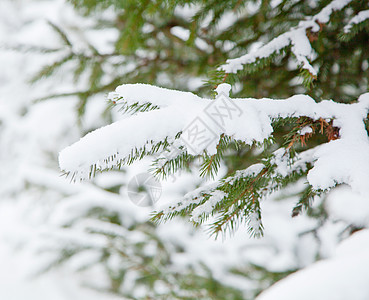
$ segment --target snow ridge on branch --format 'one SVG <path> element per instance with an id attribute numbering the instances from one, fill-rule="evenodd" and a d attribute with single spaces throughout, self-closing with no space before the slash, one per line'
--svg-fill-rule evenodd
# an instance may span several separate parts
<path id="1" fill-rule="evenodd" d="M 361 23 L 369 19 L 369 8 L 368 10 L 360 11 L 356 16 L 352 18 L 344 28 L 344 32 L 347 33 L 349 33 L 354 25 Z"/>
<path id="2" fill-rule="evenodd" d="M 312 32 L 317 32 L 321 29 L 320 25 L 329 22 L 332 11 L 341 10 L 353 0 L 334 0 L 324 8 L 316 15 L 307 20 L 301 21 L 297 26 L 282 34 L 258 49 L 255 50 L 240 57 L 232 59 L 228 59 L 225 64 L 219 68 L 227 73 L 237 73 L 237 71 L 242 70 L 244 65 L 255 63 L 257 60 L 270 57 L 272 54 L 280 52 L 287 47 L 291 45 L 291 51 L 295 56 L 301 68 L 306 69 L 313 77 L 317 76 L 317 72 L 313 66 L 308 62 L 314 57 L 314 52 L 311 46 L 307 33 L 309 28 Z"/>
<path id="3" fill-rule="evenodd" d="M 160 109 L 136 113 L 132 116 L 89 133 L 81 140 L 61 151 L 59 158 L 60 168 L 66 172 L 75 175 L 75 178 L 84 179 L 91 175 L 91 170 L 104 170 L 130 162 L 133 158 L 140 159 L 143 155 L 155 153 L 176 141 L 180 143 L 179 148 L 188 153 L 193 154 L 185 143 L 181 143 L 176 137 L 195 119 L 200 119 L 210 127 L 212 134 L 216 133 L 217 140 L 200 149 L 210 155 L 217 154 L 217 145 L 219 137 L 225 135 L 250 145 L 256 142 L 261 143 L 273 134 L 272 121 L 278 118 L 308 117 L 314 120 L 332 120 L 334 126 L 339 128 L 339 138 L 322 145 L 316 150 L 312 156 L 315 161 L 314 166 L 308 174 L 308 181 L 316 189 L 328 189 L 340 183 L 347 183 L 355 190 L 363 193 L 368 192 L 369 175 L 367 171 L 369 167 L 369 143 L 364 121 L 367 115 L 369 106 L 369 92 L 360 96 L 357 103 L 351 104 L 338 103 L 328 100 L 317 103 L 308 95 L 296 95 L 284 100 L 247 98 L 243 99 L 229 99 L 243 111 L 243 116 L 227 123 L 222 127 L 212 125 L 210 120 L 204 112 L 206 108 L 213 100 L 199 97 L 189 93 L 165 89 L 143 84 L 118 86 L 114 95 L 115 102 L 118 94 L 120 98 L 117 103 L 136 103 L 141 104 L 150 103 Z"/>

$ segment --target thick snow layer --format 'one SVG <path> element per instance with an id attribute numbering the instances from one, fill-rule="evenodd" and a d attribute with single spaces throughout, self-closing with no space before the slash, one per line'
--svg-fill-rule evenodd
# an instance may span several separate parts
<path id="1" fill-rule="evenodd" d="M 284 100 L 268 99 L 231 99 L 226 96 L 229 91 L 229 85 L 223 84 L 218 87 L 219 97 L 215 100 L 201 98 L 191 93 L 170 90 L 143 84 L 130 84 L 119 86 L 111 97 L 115 99 L 121 97 L 117 104 L 122 103 L 129 105 L 151 103 L 160 109 L 137 114 L 97 130 L 87 135 L 78 142 L 66 148 L 60 153 L 59 160 L 61 169 L 74 174 L 79 178 L 86 178 L 94 166 L 98 169 L 108 169 L 115 165 L 121 160 L 125 160 L 131 154 L 132 150 L 146 147 L 150 150 L 151 145 L 167 139 L 172 142 L 177 133 L 184 132 L 194 123 L 199 122 L 208 129 L 207 138 L 213 138 L 213 142 L 203 146 L 199 150 L 205 150 L 211 154 L 215 153 L 217 140 L 222 133 L 250 144 L 254 142 L 261 142 L 272 134 L 272 119 L 279 118 L 307 116 L 314 120 L 323 119 L 333 120 L 333 125 L 339 128 L 340 138 L 317 147 L 312 154 L 308 156 L 315 165 L 308 175 L 308 181 L 316 189 L 326 190 L 340 183 L 345 183 L 351 186 L 355 192 L 368 195 L 369 170 L 369 141 L 363 120 L 367 117 L 369 106 L 369 93 L 360 96 L 357 103 L 351 104 L 342 104 L 327 100 L 317 103 L 310 97 L 306 95 L 296 95 Z M 230 110 L 239 111 L 226 119 L 217 119 L 215 123 L 209 114 L 214 105 L 218 110 L 225 107 Z M 283 162 L 283 155 L 276 156 L 280 157 L 280 162 L 276 165 L 285 166 L 283 174 L 288 174 L 288 162 Z M 192 155 L 190 144 L 183 144 Z"/>
<path id="2" fill-rule="evenodd" d="M 212 143 L 206 144 L 198 150 L 207 150 L 210 154 L 215 153 L 219 136 L 223 133 L 251 144 L 255 141 L 261 142 L 272 133 L 269 116 L 256 110 L 252 105 L 247 106 L 247 118 L 237 118 L 232 122 L 221 124 L 212 121 L 205 110 L 213 101 L 209 99 L 203 99 L 190 93 L 175 91 L 142 84 L 136 85 L 124 85 L 117 88 L 113 96 L 115 99 L 118 94 L 129 105 L 136 103 L 142 104 L 151 103 L 162 108 L 162 109 L 141 113 L 102 128 L 91 133 L 78 142 L 62 151 L 59 156 L 59 160 L 61 169 L 83 178 L 88 177 L 91 166 L 96 165 L 98 169 L 105 169 L 115 165 L 121 159 L 127 158 L 131 153 L 132 149 L 136 148 L 149 147 L 148 142 L 157 143 L 167 138 L 173 140 L 177 133 L 184 131 L 192 125 L 198 126 L 197 122 L 202 123 L 207 132 L 205 132 L 207 139 L 213 139 Z M 191 148 L 187 147 L 188 152 L 191 152 Z M 108 162 L 104 160 L 111 158 Z"/>
<path id="3" fill-rule="evenodd" d="M 324 300 L 328 299 L 337 300 L 345 300 L 349 299 L 356 300 L 365 300 L 369 299 L 369 234 L 369 230 L 361 230 L 353 235 L 342 243 L 337 249 L 337 254 L 330 259 L 320 261 L 307 268 L 297 272 L 278 282 L 259 296 L 256 300 L 293 300 L 297 299 L 302 300 Z"/>

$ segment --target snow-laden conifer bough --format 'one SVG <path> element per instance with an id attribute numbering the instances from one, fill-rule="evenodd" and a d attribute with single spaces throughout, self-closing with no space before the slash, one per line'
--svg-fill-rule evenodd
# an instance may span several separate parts
<path id="1" fill-rule="evenodd" d="M 63 150 L 59 157 L 60 168 L 75 180 L 89 178 L 97 171 L 106 170 L 128 164 L 147 155 L 155 154 L 160 156 L 156 161 L 156 174 L 165 176 L 185 167 L 187 162 L 197 155 L 202 159 L 201 174 L 213 176 L 217 171 L 225 149 L 232 143 L 246 145 L 273 143 L 273 125 L 281 120 L 302 119 L 301 126 L 286 146 L 277 150 L 259 163 L 210 185 L 202 187 L 185 195 L 183 199 L 157 212 L 154 220 L 164 220 L 179 215 L 189 215 L 194 223 L 203 223 L 209 217 L 221 212 L 221 216 L 212 223 L 212 232 L 216 234 L 232 228 L 241 220 L 248 223 L 251 234 L 261 235 L 263 227 L 261 221 L 260 200 L 267 194 L 284 186 L 298 175 L 305 174 L 310 188 L 307 200 L 339 184 L 348 184 L 356 193 L 369 196 L 369 142 L 364 122 L 367 118 L 369 107 L 369 93 L 362 94 L 355 103 L 348 104 L 338 103 L 338 99 L 317 102 L 308 95 L 295 95 L 287 99 L 277 99 L 229 98 L 230 85 L 223 83 L 216 88 L 218 98 L 225 97 L 230 104 L 239 110 L 239 116 L 231 119 L 220 126 L 209 116 L 208 109 L 214 101 L 188 92 L 177 91 L 144 84 L 128 84 L 119 86 L 108 98 L 123 110 L 132 113 L 130 117 L 106 126 L 88 134 L 78 142 Z M 309 76 L 315 78 L 319 72 L 309 62 L 315 54 L 311 46 L 309 34 L 316 33 L 321 30 L 321 25 L 328 22 L 333 11 L 342 9 L 353 0 L 333 0 L 317 14 L 302 21 L 295 27 L 256 50 L 238 58 L 228 60 L 220 69 L 225 75 L 235 73 L 246 65 L 268 57 L 289 47 L 303 70 L 307 71 Z M 207 130 L 204 139 L 212 141 L 195 149 L 183 139 L 184 132 L 196 121 L 202 123 Z M 298 153 L 290 150 L 297 138 L 303 142 L 317 131 L 318 126 L 328 136 L 328 141 L 314 148 Z M 349 32 L 353 27 L 369 17 L 366 10 L 347 22 L 344 32 Z M 297 214 L 306 203 L 299 203 L 293 213 Z M 160 155 L 168 151 L 175 153 L 174 157 Z"/>
<path id="2" fill-rule="evenodd" d="M 236 185 L 241 180 L 260 177 L 266 174 L 272 177 L 287 177 L 293 172 L 305 169 L 307 164 L 313 164 L 313 168 L 308 172 L 307 180 L 314 190 L 327 190 L 338 184 L 345 183 L 351 186 L 354 191 L 365 195 L 369 195 L 369 141 L 364 122 L 369 110 L 369 92 L 360 96 L 356 104 L 343 104 L 328 100 L 317 103 L 308 95 L 296 95 L 287 99 L 254 99 L 250 98 L 240 99 L 231 99 L 243 112 L 242 117 L 226 122 L 223 128 L 215 124 L 207 123 L 211 128 L 211 134 L 215 132 L 217 136 L 217 143 L 211 143 L 201 150 L 209 156 L 216 155 L 219 139 L 226 137 L 230 140 L 240 141 L 251 146 L 255 142 L 260 144 L 272 137 L 273 131 L 272 122 L 280 118 L 306 117 L 312 120 L 331 124 L 339 130 L 339 137 L 317 147 L 297 154 L 294 158 L 290 158 L 288 149 L 282 148 L 274 152 L 270 159 L 241 171 L 237 171 L 234 176 L 226 178 L 217 184 L 203 187 L 186 195 L 180 203 L 164 210 L 164 214 L 182 210 L 191 205 L 198 206 L 193 212 L 193 220 L 196 221 L 200 215 L 210 214 L 217 205 L 228 197 L 226 185 Z M 93 131 L 79 141 L 60 152 L 59 161 L 61 169 L 72 175 L 74 179 L 84 179 L 90 177 L 97 170 L 106 170 L 140 158 L 144 155 L 160 152 L 174 144 L 180 151 L 176 157 L 193 154 L 179 136 L 191 122 L 197 118 L 206 120 L 205 109 L 214 100 L 199 97 L 191 93 L 173 90 L 142 84 L 127 84 L 119 87 L 108 97 L 122 107 L 145 111 L 135 113 L 130 117 Z M 229 84 L 221 84 L 216 91 L 229 90 Z M 207 201 L 203 202 L 204 195 L 209 195 Z M 250 211 L 258 212 L 257 206 Z M 268 187 L 272 190 L 272 182 Z"/>

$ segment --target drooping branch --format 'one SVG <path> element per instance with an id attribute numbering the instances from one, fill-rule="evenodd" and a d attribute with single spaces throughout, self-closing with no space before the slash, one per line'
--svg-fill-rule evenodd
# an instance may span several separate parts
<path id="1" fill-rule="evenodd" d="M 120 95 L 117 104 L 132 105 L 140 105 L 149 103 L 159 109 L 140 113 L 92 132 L 78 142 L 62 151 L 60 155 L 60 168 L 81 178 L 87 177 L 91 168 L 102 170 L 126 163 L 132 158 L 137 159 L 161 149 L 158 143 L 165 141 L 170 144 L 188 129 L 190 125 L 205 126 L 204 138 L 212 141 L 199 146 L 194 150 L 189 140 L 179 138 L 179 147 L 185 150 L 192 155 L 201 155 L 204 151 L 209 155 L 216 154 L 220 136 L 225 135 L 236 141 L 241 141 L 248 145 L 268 139 L 273 134 L 272 121 L 278 118 L 308 117 L 316 121 L 321 119 L 331 121 L 334 127 L 339 128 L 339 139 L 323 144 L 315 153 L 316 163 L 307 178 L 315 189 L 327 189 L 338 183 L 347 183 L 357 190 L 367 189 L 362 181 L 368 177 L 365 167 L 369 170 L 369 160 L 366 155 L 369 151 L 369 143 L 363 120 L 366 118 L 369 106 L 369 94 L 363 94 L 357 103 L 345 104 L 328 101 L 316 102 L 308 95 L 296 95 L 285 100 L 267 99 L 230 99 L 222 92 L 230 89 L 227 84 L 220 85 L 218 98 L 214 100 L 202 98 L 189 93 L 159 88 L 154 86 L 138 84 L 139 85 L 126 85 L 118 87 L 114 96 Z M 232 109 L 239 109 L 238 115 L 230 119 L 224 116 L 232 110 L 226 105 L 234 105 Z M 217 107 L 218 111 L 211 111 L 212 105 L 217 105 L 217 101 L 228 101 Z M 348 169 L 348 165 L 357 167 Z"/>

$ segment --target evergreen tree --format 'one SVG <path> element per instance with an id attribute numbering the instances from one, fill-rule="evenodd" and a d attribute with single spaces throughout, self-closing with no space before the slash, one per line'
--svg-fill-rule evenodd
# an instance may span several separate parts
<path id="1" fill-rule="evenodd" d="M 167 220 L 177 216 L 190 217 L 192 224 L 199 225 L 206 223 L 212 234 L 233 232 L 245 221 L 252 236 L 263 235 L 261 204 L 273 193 L 281 190 L 285 197 L 298 195 L 299 199 L 291 212 L 292 216 L 298 216 L 303 209 L 322 226 L 328 217 L 323 205 L 314 208 L 311 202 L 324 200 L 326 190 L 344 182 L 366 196 L 367 136 L 363 121 L 367 122 L 368 96 L 364 94 L 368 88 L 368 3 L 364 1 L 128 1 L 71 1 L 78 11 L 94 21 L 93 29 L 104 32 L 112 31 L 110 48 L 104 48 L 86 35 L 82 48 L 69 29 L 49 23 L 64 45 L 57 49 L 31 49 L 59 55 L 54 63 L 46 66 L 33 78 L 33 82 L 54 76 L 57 71 L 72 69 L 75 86 L 83 86 L 75 91 L 47 95 L 39 100 L 77 95 L 81 130 L 87 132 L 95 128 L 82 128 L 83 118 L 93 96 L 118 89 L 108 97 L 112 104 L 131 116 L 90 134 L 61 153 L 60 162 L 62 169 L 73 179 L 100 177 L 102 171 L 128 164 L 153 154 L 153 172 L 160 178 L 167 178 L 180 170 L 193 171 L 198 168 L 203 179 L 219 178 L 218 169 L 225 164 L 227 171 L 223 178 L 211 184 L 205 184 L 185 195 L 183 199 L 155 213 L 153 217 L 155 221 Z M 149 290 L 141 297 L 192 299 L 240 299 L 247 296 L 214 280 L 211 275 L 203 276 L 189 270 L 178 274 L 167 268 L 172 252 L 156 233 L 152 224 L 139 222 L 128 229 L 121 216 L 100 202 L 96 205 L 91 204 L 60 226 L 108 238 L 108 243 L 100 248 L 75 241 L 62 249 L 48 247 L 59 254 L 51 265 L 67 261 L 95 247 L 100 255 L 97 263 L 103 266 L 111 280 L 111 287 L 104 290 L 126 297 L 137 298 L 137 294 L 122 291 L 131 266 L 139 272 L 133 291 L 141 284 Z M 257 282 L 257 288 L 246 295 L 251 298 L 270 284 L 293 271 L 275 272 L 258 265 L 250 265 L 248 270 L 235 269 L 234 273 L 242 274 Z M 211 144 L 196 149 L 186 138 L 192 122 L 197 119 L 206 124 Z M 217 125 L 224 119 L 211 119 L 211 108 L 222 100 L 241 116 Z M 144 242 L 129 240 L 129 230 L 142 231 Z M 186 93 L 144 85 L 128 85 L 139 82 L 190 92 Z M 151 243 L 158 249 L 154 255 L 146 254 L 144 248 Z M 126 243 L 124 249 L 131 249 L 134 255 L 125 255 L 116 244 Z M 165 286 L 163 294 L 156 294 L 158 277 Z M 350 224 L 349 231 L 355 231 L 361 226 Z M 94 222 L 85 224 L 85 218 L 94 218 Z M 107 122 L 114 120 L 106 111 Z M 80 269 L 96 266 L 95 262 Z M 259 99 L 265 97 L 285 100 Z M 293 184 L 299 187 L 290 192 Z M 146 127 L 141 133 L 135 129 Z"/>

